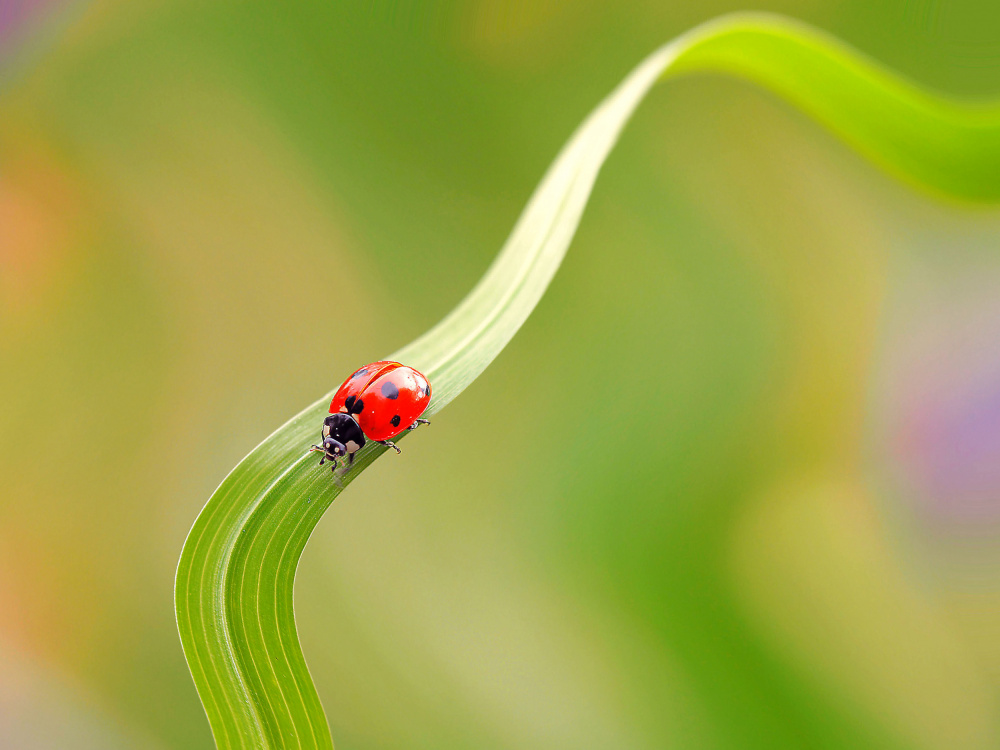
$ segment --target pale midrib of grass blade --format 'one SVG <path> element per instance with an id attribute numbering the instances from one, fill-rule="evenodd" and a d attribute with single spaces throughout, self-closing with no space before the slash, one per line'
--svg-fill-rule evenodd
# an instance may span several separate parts
<path id="1" fill-rule="evenodd" d="M 659 78 L 697 71 L 723 72 L 745 77 L 767 87 L 811 115 L 889 171 L 941 194 L 970 200 L 995 200 L 1000 194 L 1000 108 L 994 105 L 958 103 L 930 94 L 888 72 L 837 41 L 796 23 L 768 15 L 729 16 L 696 28 L 652 54 L 585 120 L 548 170 L 502 250 L 479 284 L 439 325 L 390 357 L 420 368 L 431 380 L 435 393 L 427 413 L 432 416 L 464 390 L 502 350 L 535 307 L 558 268 L 580 220 L 600 168 L 636 107 Z M 316 435 L 332 394 L 327 394 L 270 435 L 227 476 L 200 514 L 186 540 L 177 571 L 175 603 L 179 630 L 186 657 L 220 748 L 332 748 L 329 728 L 297 639 L 292 598 L 296 565 L 314 527 L 341 490 L 306 452 Z M 386 450 L 371 443 L 359 455 L 344 487 Z"/>

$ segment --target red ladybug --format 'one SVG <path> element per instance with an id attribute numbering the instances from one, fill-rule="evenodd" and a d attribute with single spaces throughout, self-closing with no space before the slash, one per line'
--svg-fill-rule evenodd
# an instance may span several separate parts
<path id="1" fill-rule="evenodd" d="M 329 459 L 337 469 L 337 458 L 347 456 L 349 465 L 353 462 L 355 453 L 365 445 L 367 438 L 402 452 L 390 440 L 405 431 L 414 429 L 420 424 L 429 424 L 428 420 L 419 418 L 426 408 L 431 398 L 431 387 L 424 375 L 412 368 L 393 361 L 379 361 L 360 368 L 349 377 L 337 391 L 331 403 L 329 416 L 324 419 L 322 431 L 322 446 L 313 445 L 311 449 L 325 453 L 319 464 Z"/>

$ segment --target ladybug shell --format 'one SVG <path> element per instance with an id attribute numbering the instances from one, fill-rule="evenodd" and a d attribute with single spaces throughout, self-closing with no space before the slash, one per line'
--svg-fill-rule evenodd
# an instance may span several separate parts
<path id="1" fill-rule="evenodd" d="M 331 412 L 347 411 L 346 402 L 352 395 L 363 402 L 363 410 L 355 415 L 364 434 L 371 440 L 389 440 L 403 432 L 424 412 L 431 398 L 431 388 L 426 378 L 416 370 L 396 362 L 381 361 L 361 368 L 340 387 L 331 404 Z"/>
<path id="2" fill-rule="evenodd" d="M 330 413 L 347 412 L 345 405 L 346 400 L 351 396 L 358 397 L 369 383 L 385 370 L 401 366 L 398 362 L 387 361 L 379 361 L 364 366 L 355 371 L 341 386 L 334 396 L 329 409 Z"/>

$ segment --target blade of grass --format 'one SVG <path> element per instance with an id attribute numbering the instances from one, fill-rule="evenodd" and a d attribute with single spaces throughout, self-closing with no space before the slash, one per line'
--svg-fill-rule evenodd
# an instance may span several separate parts
<path id="1" fill-rule="evenodd" d="M 753 80 L 798 106 L 892 173 L 938 193 L 964 199 L 990 201 L 1000 197 L 1000 105 L 958 103 L 928 93 L 885 70 L 835 40 L 799 24 L 772 16 L 740 15 L 722 18 L 692 30 L 653 53 L 584 121 L 548 170 L 492 266 L 471 293 L 437 327 L 391 356 L 425 372 L 435 387 L 428 414 L 436 413 L 463 391 L 497 356 L 533 310 L 559 266 L 573 236 L 601 166 L 636 107 L 658 79 L 698 71 L 725 72 Z M 197 519 L 185 543 L 176 575 L 175 606 L 184 651 L 218 745 L 225 748 L 332 748 L 328 725 L 298 642 L 293 613 L 293 586 L 297 564 L 307 540 L 326 509 L 342 491 L 307 453 L 332 394 L 327 394 L 271 434 L 224 479 Z M 384 452 L 383 446 L 368 444 L 344 482 L 345 486 Z"/>

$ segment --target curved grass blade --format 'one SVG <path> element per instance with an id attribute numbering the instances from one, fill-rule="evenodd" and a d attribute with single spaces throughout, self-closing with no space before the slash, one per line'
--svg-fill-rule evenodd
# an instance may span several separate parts
<path id="1" fill-rule="evenodd" d="M 635 108 L 659 78 L 696 71 L 726 72 L 756 81 L 809 113 L 863 153 L 896 174 L 943 194 L 976 201 L 1000 198 L 1000 106 L 962 104 L 926 93 L 830 38 L 795 23 L 766 15 L 729 16 L 695 29 L 653 53 L 584 121 L 549 169 L 488 272 L 462 303 L 430 332 L 391 356 L 427 373 L 435 388 L 428 415 L 439 411 L 467 387 L 503 349 L 539 301 L 569 246 L 600 168 Z M 315 525 L 341 490 L 307 453 L 332 395 L 328 394 L 283 425 L 249 454 L 223 481 L 198 517 L 184 545 L 177 571 L 175 597 L 177 620 L 184 651 L 219 748 L 332 748 L 328 725 L 297 640 L 292 597 L 297 562 Z M 386 450 L 371 442 L 360 454 L 345 486 Z"/>

